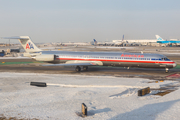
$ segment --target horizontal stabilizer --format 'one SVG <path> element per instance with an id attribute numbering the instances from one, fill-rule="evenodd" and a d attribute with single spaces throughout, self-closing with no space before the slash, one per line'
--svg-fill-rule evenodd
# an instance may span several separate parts
<path id="1" fill-rule="evenodd" d="M 25 40 L 29 40 L 29 37 L 27 36 L 17 36 L 13 37 L 3 37 L 3 39 L 18 39 Z"/>

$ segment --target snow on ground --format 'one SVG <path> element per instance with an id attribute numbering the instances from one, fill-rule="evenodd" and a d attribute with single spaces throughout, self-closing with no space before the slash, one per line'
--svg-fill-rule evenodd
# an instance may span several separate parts
<path id="1" fill-rule="evenodd" d="M 156 83 L 151 80 L 139 78 L 125 78 L 106 76 L 96 76 L 64 75 L 52 74 L 18 73 L 0 73 L 0 115 L 2 114 L 8 118 L 9 117 L 24 118 L 31 119 L 35 118 L 40 119 L 108 119 L 112 120 L 117 119 L 129 120 L 131 119 L 136 120 L 140 120 L 171 119 L 178 120 L 180 117 L 180 100 L 179 89 L 162 97 L 160 96 L 150 94 L 142 97 L 137 96 L 137 91 L 141 88 L 149 86 L 152 88 L 156 88 L 179 83 L 176 81 L 168 81 Z M 81 103 L 85 103 L 88 108 L 88 117 L 82 118 L 76 115 L 76 112 L 81 112 Z M 30 86 L 30 82 L 45 82 L 49 85 L 46 87 L 42 87 Z M 151 81 L 153 83 L 148 83 Z"/>

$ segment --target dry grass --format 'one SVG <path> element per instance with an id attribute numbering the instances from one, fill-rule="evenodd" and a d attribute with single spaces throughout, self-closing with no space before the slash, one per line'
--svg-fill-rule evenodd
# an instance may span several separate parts
<path id="1" fill-rule="evenodd" d="M 172 92 L 176 90 L 165 90 L 167 91 L 159 92 L 153 95 L 158 95 L 163 96 Z"/>
<path id="2" fill-rule="evenodd" d="M 0 120 L 40 120 L 35 118 L 31 119 L 25 118 L 19 118 L 21 119 L 14 117 L 5 117 L 2 113 L 0 116 Z"/>

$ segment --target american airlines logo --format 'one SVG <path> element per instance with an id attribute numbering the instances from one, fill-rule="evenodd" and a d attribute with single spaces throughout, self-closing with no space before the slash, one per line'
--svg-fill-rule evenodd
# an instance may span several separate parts
<path id="1" fill-rule="evenodd" d="M 144 55 L 134 55 L 136 54 L 132 55 L 122 54 L 121 57 L 133 57 L 140 58 L 144 58 Z"/>
<path id="2" fill-rule="evenodd" d="M 26 49 L 34 49 L 33 44 L 31 44 L 30 42 L 26 44 Z"/>

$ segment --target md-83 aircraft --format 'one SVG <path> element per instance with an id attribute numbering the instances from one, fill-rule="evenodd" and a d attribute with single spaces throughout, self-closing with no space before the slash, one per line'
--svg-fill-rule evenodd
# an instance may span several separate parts
<path id="1" fill-rule="evenodd" d="M 75 66 L 75 70 L 78 72 L 82 70 L 80 69 L 83 68 L 83 70 L 88 70 L 88 66 L 109 66 L 126 67 L 151 68 L 164 68 L 166 72 L 169 72 L 169 68 L 172 68 L 176 66 L 176 63 L 172 61 L 165 56 L 160 54 L 152 54 L 134 53 L 114 52 L 85 52 L 65 51 L 43 51 L 36 46 L 31 40 L 29 36 L 20 36 L 16 37 L 6 37 L 3 39 L 18 39 L 21 44 L 30 57 L 36 60 L 37 61 L 42 61 L 47 62 L 52 64 L 42 65 L 45 66 Z"/>

